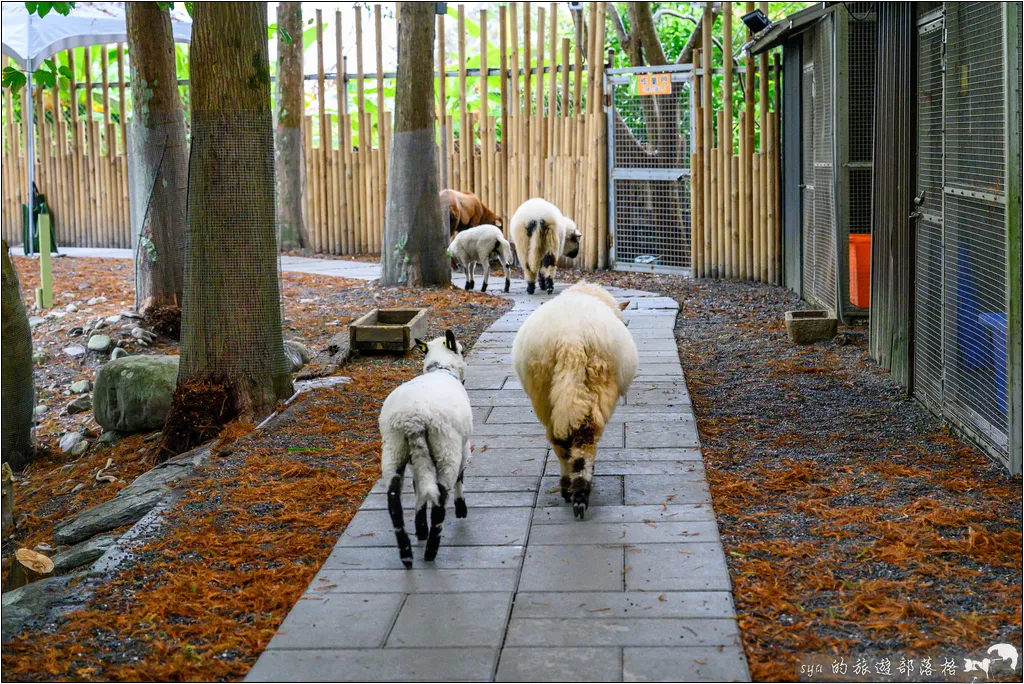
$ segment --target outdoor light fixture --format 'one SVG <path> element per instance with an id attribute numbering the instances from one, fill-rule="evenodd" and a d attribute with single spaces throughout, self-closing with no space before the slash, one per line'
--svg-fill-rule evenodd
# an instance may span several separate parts
<path id="1" fill-rule="evenodd" d="M 753 34 L 757 34 L 773 25 L 771 21 L 760 8 L 755 10 L 742 16 L 742 21 Z"/>
<path id="2" fill-rule="evenodd" d="M 582 11 L 584 3 L 582 2 L 568 2 L 568 9 L 572 12 L 578 11 Z"/>
<path id="3" fill-rule="evenodd" d="M 435 14 L 440 15 L 447 15 L 447 2 L 435 2 Z"/>

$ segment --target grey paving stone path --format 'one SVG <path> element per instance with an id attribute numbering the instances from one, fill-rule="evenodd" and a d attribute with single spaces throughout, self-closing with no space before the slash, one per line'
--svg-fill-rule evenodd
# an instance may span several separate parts
<path id="1" fill-rule="evenodd" d="M 464 482 L 470 517 L 457 520 L 449 510 L 437 559 L 431 564 L 422 562 L 422 544 L 417 544 L 413 570 L 402 568 L 387 513 L 384 484 L 377 483 L 246 679 L 253 681 L 750 681 L 735 616 L 731 584 L 711 502 L 697 432 L 673 334 L 678 307 L 674 300 L 635 290 L 611 289 L 617 299 L 632 301 L 625 315 L 640 353 L 640 373 L 614 415 L 600 443 L 591 502 L 585 521 L 576 521 L 559 494 L 558 466 L 510 363 L 511 343 L 521 323 L 549 296 L 526 295 L 523 281 L 512 281 L 513 308 L 485 332 L 468 355 L 467 389 L 474 407 L 474 454 Z M 361 262 L 284 257 L 282 269 L 368 280 L 379 277 L 378 266 Z M 130 250 L 63 250 L 70 256 L 130 257 Z M 407 477 L 407 529 L 413 529 L 411 486 Z"/>

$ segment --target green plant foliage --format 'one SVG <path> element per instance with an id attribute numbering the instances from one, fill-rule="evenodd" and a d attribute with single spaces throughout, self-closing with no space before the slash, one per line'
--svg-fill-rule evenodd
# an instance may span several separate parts
<path id="1" fill-rule="evenodd" d="M 41 17 L 45 17 L 51 10 L 66 17 L 75 6 L 76 2 L 26 2 L 25 5 L 30 14 L 36 14 Z"/>

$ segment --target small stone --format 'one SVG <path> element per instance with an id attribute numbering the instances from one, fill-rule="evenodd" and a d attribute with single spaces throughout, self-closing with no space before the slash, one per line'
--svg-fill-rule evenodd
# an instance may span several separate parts
<path id="1" fill-rule="evenodd" d="M 136 319 L 141 319 L 142 317 L 141 315 L 133 311 L 126 310 L 119 313 L 123 318 Z"/>
<path id="2" fill-rule="evenodd" d="M 92 410 L 92 399 L 88 396 L 79 396 L 68 404 L 65 411 L 70 415 L 73 415 L 86 412 Z"/>
<path id="3" fill-rule="evenodd" d="M 95 297 L 88 300 L 87 305 L 92 306 L 104 303 L 107 301 L 107 297 L 100 296 L 99 297 Z"/>
<path id="4" fill-rule="evenodd" d="M 34 364 L 39 365 L 44 364 L 48 357 L 44 350 L 36 350 L 33 352 L 32 359 Z"/>
<path id="5" fill-rule="evenodd" d="M 74 494 L 80 491 L 85 488 L 86 485 L 83 483 L 77 483 L 70 491 L 70 493 Z"/>
<path id="6" fill-rule="evenodd" d="M 71 384 L 69 388 L 72 393 L 77 394 L 82 394 L 90 390 L 90 381 L 82 379 L 84 380 L 79 380 Z"/>
<path id="7" fill-rule="evenodd" d="M 57 319 L 65 317 L 68 313 L 64 311 L 52 311 L 46 315 L 46 318 L 57 318 Z"/>
<path id="8" fill-rule="evenodd" d="M 297 341 L 288 340 L 284 342 L 284 352 L 291 365 L 291 372 L 298 372 L 306 364 L 310 361 L 310 356 L 305 346 Z"/>
<path id="9" fill-rule="evenodd" d="M 86 352 L 86 348 L 80 345 L 71 345 L 63 349 L 64 353 L 73 358 L 83 356 Z"/>
<path id="10" fill-rule="evenodd" d="M 162 437 L 162 431 L 158 431 L 146 436 L 143 441 L 146 443 L 150 443 L 156 441 Z"/>
<path id="11" fill-rule="evenodd" d="M 87 283 L 82 283 L 78 285 L 78 290 L 82 290 L 91 289 L 91 285 Z"/>
<path id="12" fill-rule="evenodd" d="M 73 313 L 78 311 L 78 307 L 75 303 L 71 303 L 67 305 L 66 304 L 65 311 L 68 313 Z"/>
<path id="13" fill-rule="evenodd" d="M 301 298 L 298 303 L 304 304 L 316 302 L 317 298 Z"/>
<path id="14" fill-rule="evenodd" d="M 62 453 L 70 453 L 75 446 L 85 441 L 85 437 L 80 432 L 68 432 L 59 440 L 59 448 Z"/>
<path id="15" fill-rule="evenodd" d="M 89 446 L 88 441 L 84 440 L 75 445 L 70 452 L 73 456 L 78 456 L 84 453 L 88 450 Z"/>
<path id="16" fill-rule="evenodd" d="M 328 326 L 336 326 L 340 325 L 340 321 L 338 318 L 327 323 Z"/>
<path id="17" fill-rule="evenodd" d="M 120 358 L 130 356 L 129 352 L 123 348 L 119 347 L 115 347 L 111 352 L 110 359 L 115 360 Z"/>
<path id="18" fill-rule="evenodd" d="M 108 325 L 105 320 L 101 319 L 96 320 L 90 327 L 94 330 L 100 330 L 106 328 Z"/>
<path id="19" fill-rule="evenodd" d="M 48 406 L 41 404 L 34 407 L 33 412 L 34 415 L 37 419 L 42 417 L 48 410 Z"/>
<path id="20" fill-rule="evenodd" d="M 29 324 L 31 329 L 33 329 L 44 323 L 46 320 L 45 318 L 37 316 L 29 317 Z"/>
<path id="21" fill-rule="evenodd" d="M 112 341 L 108 335 L 98 334 L 100 335 L 94 335 L 89 338 L 87 345 L 90 350 L 100 352 L 106 351 L 111 347 Z"/>
<path id="22" fill-rule="evenodd" d="M 54 550 L 52 546 L 46 543 L 42 543 L 35 546 L 34 549 L 36 552 L 41 553 L 47 556 L 52 556 Z"/>
<path id="23" fill-rule="evenodd" d="M 105 323 L 112 325 L 119 323 L 122 319 L 122 316 L 119 314 L 115 314 L 104 319 Z"/>
<path id="24" fill-rule="evenodd" d="M 105 431 L 98 439 L 96 443 L 106 445 L 115 443 L 123 437 L 122 433 L 112 430 Z"/>
<path id="25" fill-rule="evenodd" d="M 131 334 L 134 338 L 145 344 L 151 344 L 156 338 L 155 334 L 141 327 L 136 327 L 132 329 Z"/>

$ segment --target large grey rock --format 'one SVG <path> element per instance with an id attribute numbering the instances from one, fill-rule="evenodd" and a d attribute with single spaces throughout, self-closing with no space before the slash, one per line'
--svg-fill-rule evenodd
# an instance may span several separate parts
<path id="1" fill-rule="evenodd" d="M 291 365 L 291 372 L 295 373 L 302 369 L 310 360 L 310 356 L 308 351 L 304 345 L 299 342 L 289 340 L 284 342 L 284 352 Z"/>
<path id="2" fill-rule="evenodd" d="M 82 394 L 86 392 L 90 389 L 90 384 L 88 380 L 80 380 L 75 382 L 70 385 L 69 390 L 74 394 Z"/>
<path id="3" fill-rule="evenodd" d="M 21 632 L 30 620 L 44 616 L 53 604 L 60 600 L 67 586 L 67 579 L 63 577 L 52 577 L 31 583 L 17 589 L 3 593 L 0 602 L 3 614 L 2 627 L 2 639 L 5 641 Z"/>
<path id="4" fill-rule="evenodd" d="M 53 539 L 56 544 L 65 545 L 75 544 L 98 534 L 137 522 L 171 493 L 172 486 L 190 476 L 196 466 L 210 454 L 210 446 L 203 446 L 167 461 L 141 475 L 112 499 L 84 511 L 55 529 Z"/>
<path id="5" fill-rule="evenodd" d="M 110 359 L 115 360 L 120 358 L 130 356 L 129 352 L 125 349 L 121 347 L 115 347 L 111 352 Z"/>
<path id="6" fill-rule="evenodd" d="M 54 572 L 60 574 L 93 562 L 103 555 L 106 551 L 117 543 L 119 535 L 101 535 L 79 543 L 64 551 L 58 553 L 53 556 Z"/>
<path id="7" fill-rule="evenodd" d="M 111 347 L 112 341 L 108 335 L 101 334 L 91 335 L 87 343 L 88 349 L 93 351 L 102 352 L 106 351 Z"/>
<path id="8" fill-rule="evenodd" d="M 69 415 L 72 415 L 89 411 L 92 407 L 92 400 L 87 396 L 79 396 L 67 404 L 66 410 Z"/>
<path id="9" fill-rule="evenodd" d="M 176 386 L 179 356 L 129 356 L 110 361 L 96 375 L 93 397 L 94 417 L 104 429 L 128 433 L 144 432 L 162 427 L 171 403 Z"/>

